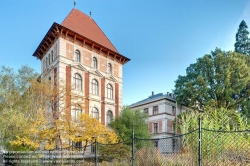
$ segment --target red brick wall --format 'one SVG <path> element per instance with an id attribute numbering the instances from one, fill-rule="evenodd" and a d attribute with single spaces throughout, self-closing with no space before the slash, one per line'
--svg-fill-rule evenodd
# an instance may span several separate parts
<path id="1" fill-rule="evenodd" d="M 88 100 L 89 96 L 89 73 L 85 73 L 85 80 L 84 78 L 85 82 L 85 98 L 86 96 L 85 103 L 85 113 L 88 114 L 89 114 L 89 98 Z"/>
<path id="2" fill-rule="evenodd" d="M 105 98 L 105 82 L 104 78 L 101 78 L 101 101 L 102 99 L 101 104 L 101 123 L 104 124 L 105 124 L 105 102 L 104 104 Z"/>
<path id="3" fill-rule="evenodd" d="M 74 50 L 73 49 L 73 45 L 72 45 L 68 43 L 66 43 L 66 57 L 70 59 L 73 59 Z"/>
<path id="4" fill-rule="evenodd" d="M 100 58 L 100 68 L 99 69 L 104 72 L 108 71 L 107 70 L 107 60 L 106 60 L 102 58 Z"/>
<path id="5" fill-rule="evenodd" d="M 92 62 L 91 55 L 90 53 L 86 51 L 82 51 L 82 56 L 83 54 L 82 58 L 82 62 L 85 66 L 86 65 L 90 67 L 91 65 L 91 60 Z"/>
<path id="6" fill-rule="evenodd" d="M 66 114 L 67 118 L 69 118 L 70 120 L 71 116 L 71 68 L 70 66 L 66 66 Z"/>
<path id="7" fill-rule="evenodd" d="M 116 64 L 114 64 L 114 76 L 117 76 L 118 78 L 119 72 L 118 65 Z"/>
<path id="8" fill-rule="evenodd" d="M 115 83 L 115 105 L 116 103 L 115 110 L 115 117 L 117 118 L 118 117 L 119 109 L 119 84 L 117 83 Z"/>

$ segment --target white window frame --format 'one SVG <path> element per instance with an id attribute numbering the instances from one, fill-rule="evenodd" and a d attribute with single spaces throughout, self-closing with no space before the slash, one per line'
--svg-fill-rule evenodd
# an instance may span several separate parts
<path id="1" fill-rule="evenodd" d="M 94 95 L 99 95 L 99 85 L 97 80 L 96 79 L 92 79 L 91 84 L 91 88 L 93 96 Z"/>
<path id="2" fill-rule="evenodd" d="M 76 73 L 75 72 L 73 79 L 74 80 L 75 90 L 80 91 L 82 91 L 82 78 L 80 74 Z"/>
<path id="3" fill-rule="evenodd" d="M 107 92 L 107 98 L 109 99 L 113 99 L 113 86 L 111 84 L 107 84 L 106 88 Z"/>

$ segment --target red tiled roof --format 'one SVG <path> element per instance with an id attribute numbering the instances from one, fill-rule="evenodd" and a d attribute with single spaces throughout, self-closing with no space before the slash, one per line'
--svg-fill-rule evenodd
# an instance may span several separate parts
<path id="1" fill-rule="evenodd" d="M 119 53 L 117 50 L 107 37 L 99 27 L 94 20 L 85 14 L 80 11 L 76 9 L 72 9 L 72 10 L 65 19 L 62 23 L 61 25 L 83 36 L 113 51 L 117 53 Z"/>

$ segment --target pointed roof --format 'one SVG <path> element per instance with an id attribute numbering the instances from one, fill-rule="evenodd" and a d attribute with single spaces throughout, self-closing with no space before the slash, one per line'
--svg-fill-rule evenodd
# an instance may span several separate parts
<path id="1" fill-rule="evenodd" d="M 108 57 L 121 64 L 127 63 L 130 59 L 120 54 L 114 46 L 102 31 L 92 18 L 91 18 L 80 11 L 76 9 L 72 9 L 72 10 L 62 23 L 63 24 L 59 24 L 55 22 L 53 24 L 46 34 L 33 54 L 36 57 L 41 60 L 45 56 L 47 52 L 52 46 L 58 38 L 63 38 L 72 42 L 76 43 L 77 39 L 77 44 L 88 49 L 92 51 L 93 49 L 103 56 L 107 58 Z"/>
<path id="2" fill-rule="evenodd" d="M 93 19 L 75 8 L 71 10 L 71 11 L 62 23 L 61 25 L 93 41 L 117 53 L 119 53 L 118 51 L 110 41 L 100 28 Z"/>

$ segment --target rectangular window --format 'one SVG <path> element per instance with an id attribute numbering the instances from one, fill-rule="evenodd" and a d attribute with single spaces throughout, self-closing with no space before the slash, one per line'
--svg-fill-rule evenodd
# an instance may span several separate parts
<path id="1" fill-rule="evenodd" d="M 73 142 L 73 147 L 76 148 L 82 148 L 82 142 Z"/>
<path id="2" fill-rule="evenodd" d="M 176 113 L 176 107 L 174 106 L 172 106 L 172 115 L 175 115 Z"/>
<path id="3" fill-rule="evenodd" d="M 154 133 L 158 133 L 158 123 L 154 123 Z"/>
<path id="4" fill-rule="evenodd" d="M 144 111 L 145 114 L 148 114 L 148 108 L 145 108 Z"/>
<path id="5" fill-rule="evenodd" d="M 95 153 L 96 147 L 95 148 L 95 143 L 92 143 L 91 146 L 91 153 Z"/>
<path id="6" fill-rule="evenodd" d="M 157 115 L 158 113 L 158 106 L 154 106 L 153 109 L 153 115 Z"/>

